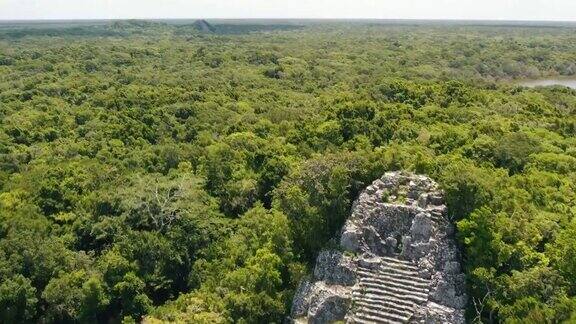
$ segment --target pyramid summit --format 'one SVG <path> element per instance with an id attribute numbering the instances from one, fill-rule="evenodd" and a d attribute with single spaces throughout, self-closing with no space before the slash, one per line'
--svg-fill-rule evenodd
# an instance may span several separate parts
<path id="1" fill-rule="evenodd" d="M 216 29 L 215 28 L 214 26 L 213 26 L 205 20 L 203 19 L 198 19 L 200 20 L 196 20 L 193 24 L 194 27 L 199 31 L 207 33 L 214 33 Z"/>
<path id="2" fill-rule="evenodd" d="M 340 249 L 322 251 L 318 257 L 312 278 L 304 280 L 297 291 L 292 308 L 293 323 L 323 323 L 339 321 L 350 323 L 465 323 L 464 310 L 467 299 L 465 291 L 465 278 L 461 271 L 460 255 L 453 237 L 454 229 L 446 214 L 443 195 L 437 184 L 427 177 L 399 172 L 389 172 L 366 188 L 355 203 L 352 212 L 340 235 Z"/>

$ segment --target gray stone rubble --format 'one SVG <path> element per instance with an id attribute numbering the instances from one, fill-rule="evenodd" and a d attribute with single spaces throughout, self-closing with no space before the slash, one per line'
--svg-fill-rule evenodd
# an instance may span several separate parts
<path id="1" fill-rule="evenodd" d="M 292 321 L 296 323 L 328 323 L 342 321 L 349 323 L 465 323 L 464 310 L 467 300 L 465 292 L 465 279 L 460 266 L 460 255 L 454 240 L 454 226 L 447 218 L 443 195 L 436 183 L 427 177 L 399 172 L 389 172 L 366 188 L 354 203 L 351 215 L 344 225 L 340 237 L 340 250 L 325 250 L 319 254 L 312 277 L 303 281 L 295 294 L 291 315 Z"/>

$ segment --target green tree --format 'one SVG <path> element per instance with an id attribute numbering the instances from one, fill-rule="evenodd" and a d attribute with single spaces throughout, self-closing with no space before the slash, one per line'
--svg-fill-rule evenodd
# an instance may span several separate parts
<path id="1" fill-rule="evenodd" d="M 39 301 L 36 297 L 36 290 L 32 285 L 31 281 L 19 274 L 0 283 L 0 321 L 7 323 L 20 323 L 32 321 L 36 315 L 36 305 Z"/>

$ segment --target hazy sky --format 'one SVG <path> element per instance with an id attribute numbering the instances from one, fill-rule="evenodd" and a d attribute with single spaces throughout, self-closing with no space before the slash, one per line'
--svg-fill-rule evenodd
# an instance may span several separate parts
<path id="1" fill-rule="evenodd" d="M 95 18 L 274 18 L 384 18 L 397 19 L 401 18 L 428 19 L 485 19 L 508 20 L 555 20 L 576 21 L 576 0 L 0 0 L 0 20 L 25 19 L 72 19 Z"/>

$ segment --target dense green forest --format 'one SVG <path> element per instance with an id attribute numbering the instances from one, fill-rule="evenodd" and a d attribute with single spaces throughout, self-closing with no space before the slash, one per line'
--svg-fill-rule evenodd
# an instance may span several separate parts
<path id="1" fill-rule="evenodd" d="M 428 175 L 440 183 L 446 193 L 450 216 L 457 224 L 470 298 L 468 319 L 490 323 L 554 323 L 576 320 L 576 90 L 560 87 L 527 88 L 515 85 L 515 79 L 576 75 L 576 26 L 504 26 L 449 24 L 310 23 L 299 26 L 228 25 L 202 34 L 193 24 L 132 21 L 85 26 L 0 26 L 0 323 L 66 323 L 164 321 L 199 323 L 281 323 L 288 313 L 295 288 L 321 250 L 340 229 L 359 191 L 386 171 L 404 169 Z"/>

